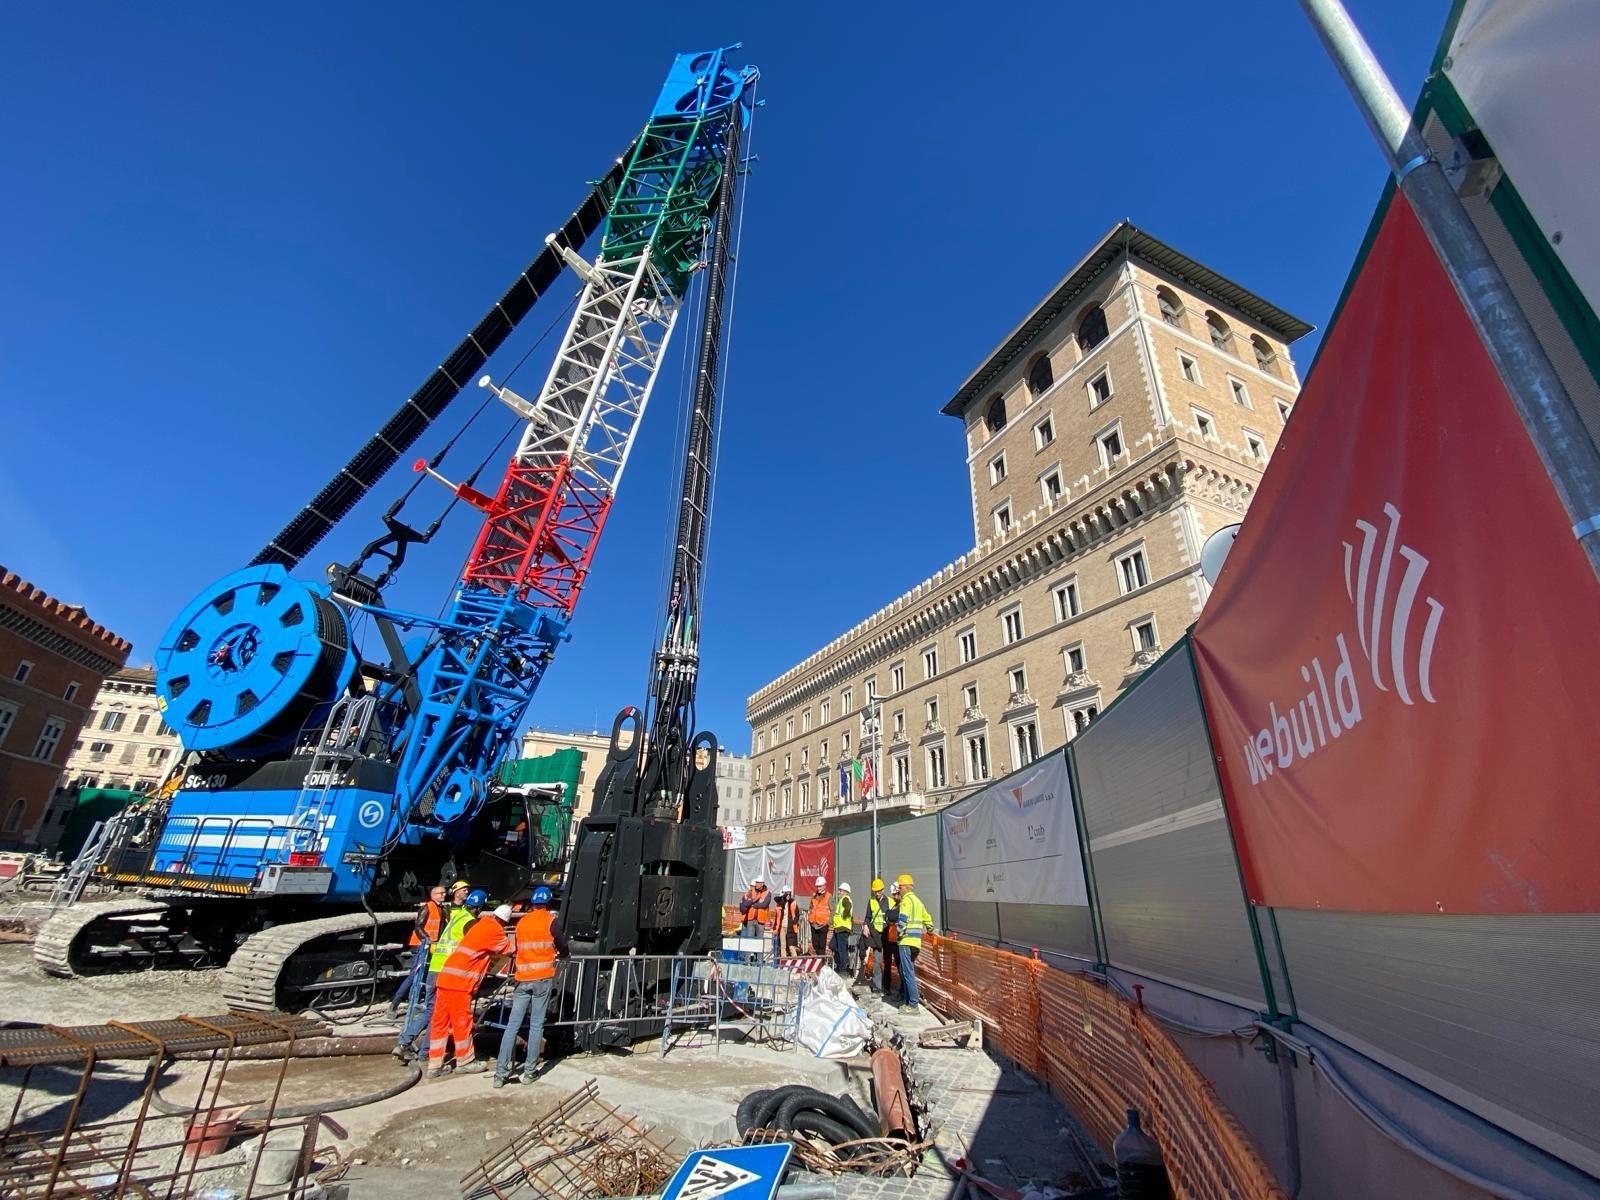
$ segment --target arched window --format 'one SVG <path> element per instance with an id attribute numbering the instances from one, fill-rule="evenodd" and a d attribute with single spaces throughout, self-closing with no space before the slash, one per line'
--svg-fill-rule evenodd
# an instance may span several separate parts
<path id="1" fill-rule="evenodd" d="M 1262 371 L 1272 375 L 1277 373 L 1276 365 L 1277 359 L 1276 353 L 1269 343 L 1259 335 L 1252 335 L 1251 342 L 1257 364 Z"/>
<path id="2" fill-rule="evenodd" d="M 997 394 L 991 399 L 985 414 L 985 422 L 990 433 L 996 433 L 1003 429 L 1007 422 L 1007 417 L 1005 403 L 1003 395 Z"/>
<path id="3" fill-rule="evenodd" d="M 1210 338 L 1215 347 L 1226 352 L 1232 352 L 1232 342 L 1233 334 L 1227 323 L 1214 311 L 1206 310 L 1206 322 Z"/>
<path id="4" fill-rule="evenodd" d="M 1157 287 L 1157 297 L 1162 320 L 1171 326 L 1183 328 L 1184 324 L 1184 308 L 1182 302 L 1176 293 L 1165 287 Z"/>
<path id="5" fill-rule="evenodd" d="M 1040 354 L 1030 366 L 1027 375 L 1027 386 L 1031 396 L 1038 397 L 1050 388 L 1054 381 L 1050 359 L 1047 354 Z"/>
<path id="6" fill-rule="evenodd" d="M 13 833 L 20 832 L 26 809 L 26 800 L 22 798 L 16 798 L 9 811 L 3 828 L 6 833 Z"/>
<path id="7" fill-rule="evenodd" d="M 1097 304 L 1091 304 L 1080 317 L 1077 330 L 1077 336 L 1081 350 L 1086 355 L 1108 338 L 1108 327 L 1104 310 Z"/>

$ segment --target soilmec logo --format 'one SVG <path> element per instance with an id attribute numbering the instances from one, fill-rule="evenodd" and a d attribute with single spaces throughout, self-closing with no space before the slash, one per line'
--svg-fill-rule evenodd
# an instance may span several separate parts
<path id="1" fill-rule="evenodd" d="M 1351 542 L 1343 543 L 1343 573 L 1346 594 L 1354 609 L 1357 639 L 1372 683 L 1379 691 L 1392 691 L 1406 706 L 1416 704 L 1414 693 L 1429 704 L 1437 702 L 1432 690 L 1431 665 L 1444 606 L 1431 595 L 1421 598 L 1426 614 L 1420 621 L 1420 632 L 1413 632 L 1413 616 L 1417 611 L 1418 593 L 1430 560 L 1397 539 L 1401 513 L 1391 502 L 1383 504 L 1388 528 L 1382 533 L 1370 522 L 1358 520 L 1354 523 L 1362 538 L 1359 552 Z M 1281 713 L 1274 702 L 1268 704 L 1268 724 L 1243 746 L 1252 785 L 1312 755 L 1362 721 L 1361 697 L 1345 633 L 1335 636 L 1337 660 L 1328 671 L 1317 657 L 1299 669 L 1302 682 L 1311 685 L 1304 698 Z"/>

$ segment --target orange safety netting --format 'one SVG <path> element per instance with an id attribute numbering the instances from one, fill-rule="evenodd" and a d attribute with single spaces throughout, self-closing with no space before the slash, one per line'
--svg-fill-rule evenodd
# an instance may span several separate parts
<path id="1" fill-rule="evenodd" d="M 1095 978 L 1054 969 L 1039 961 L 986 946 L 942 938 L 929 938 L 917 963 L 918 983 L 934 1006 L 950 1016 L 982 1021 L 986 1040 L 1049 1087 L 1106 1149 L 1124 1126 L 1126 1109 L 1135 1108 L 1164 1152 L 1175 1196 L 1198 1200 L 1287 1200 L 1246 1131 L 1219 1100 L 1213 1088 L 1170 1037 L 1141 1006 L 1125 999 Z"/>

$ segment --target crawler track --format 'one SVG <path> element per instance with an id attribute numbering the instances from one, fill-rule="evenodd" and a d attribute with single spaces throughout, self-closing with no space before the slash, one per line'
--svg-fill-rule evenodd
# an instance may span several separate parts
<path id="1" fill-rule="evenodd" d="M 98 941 L 120 940 L 116 926 L 132 930 L 136 924 L 128 919 L 143 916 L 158 918 L 170 907 L 166 903 L 144 897 L 127 897 L 121 899 L 91 903 L 79 903 L 58 911 L 41 927 L 34 944 L 34 959 L 41 969 L 52 975 L 70 977 L 94 970 L 89 948 Z M 100 930 L 90 928 L 98 923 L 104 924 Z"/>
<path id="2" fill-rule="evenodd" d="M 415 914 L 404 911 L 354 914 L 282 924 L 250 936 L 235 950 L 221 976 L 222 992 L 228 1003 L 244 1008 L 295 1011 L 311 1005 L 340 1006 L 377 998 L 400 974 L 399 958 Z M 377 922 L 376 948 L 373 935 L 374 915 Z"/>

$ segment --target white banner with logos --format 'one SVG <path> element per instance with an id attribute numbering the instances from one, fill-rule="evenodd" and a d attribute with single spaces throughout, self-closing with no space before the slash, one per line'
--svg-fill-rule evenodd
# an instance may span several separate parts
<path id="1" fill-rule="evenodd" d="M 733 857 L 735 893 L 742 895 L 758 877 L 764 879 L 774 895 L 793 889 L 794 857 L 795 848 L 793 842 L 761 846 L 736 848 Z"/>
<path id="2" fill-rule="evenodd" d="M 945 901 L 1085 906 L 1088 902 L 1065 753 L 1058 752 L 950 807 L 941 814 Z"/>

